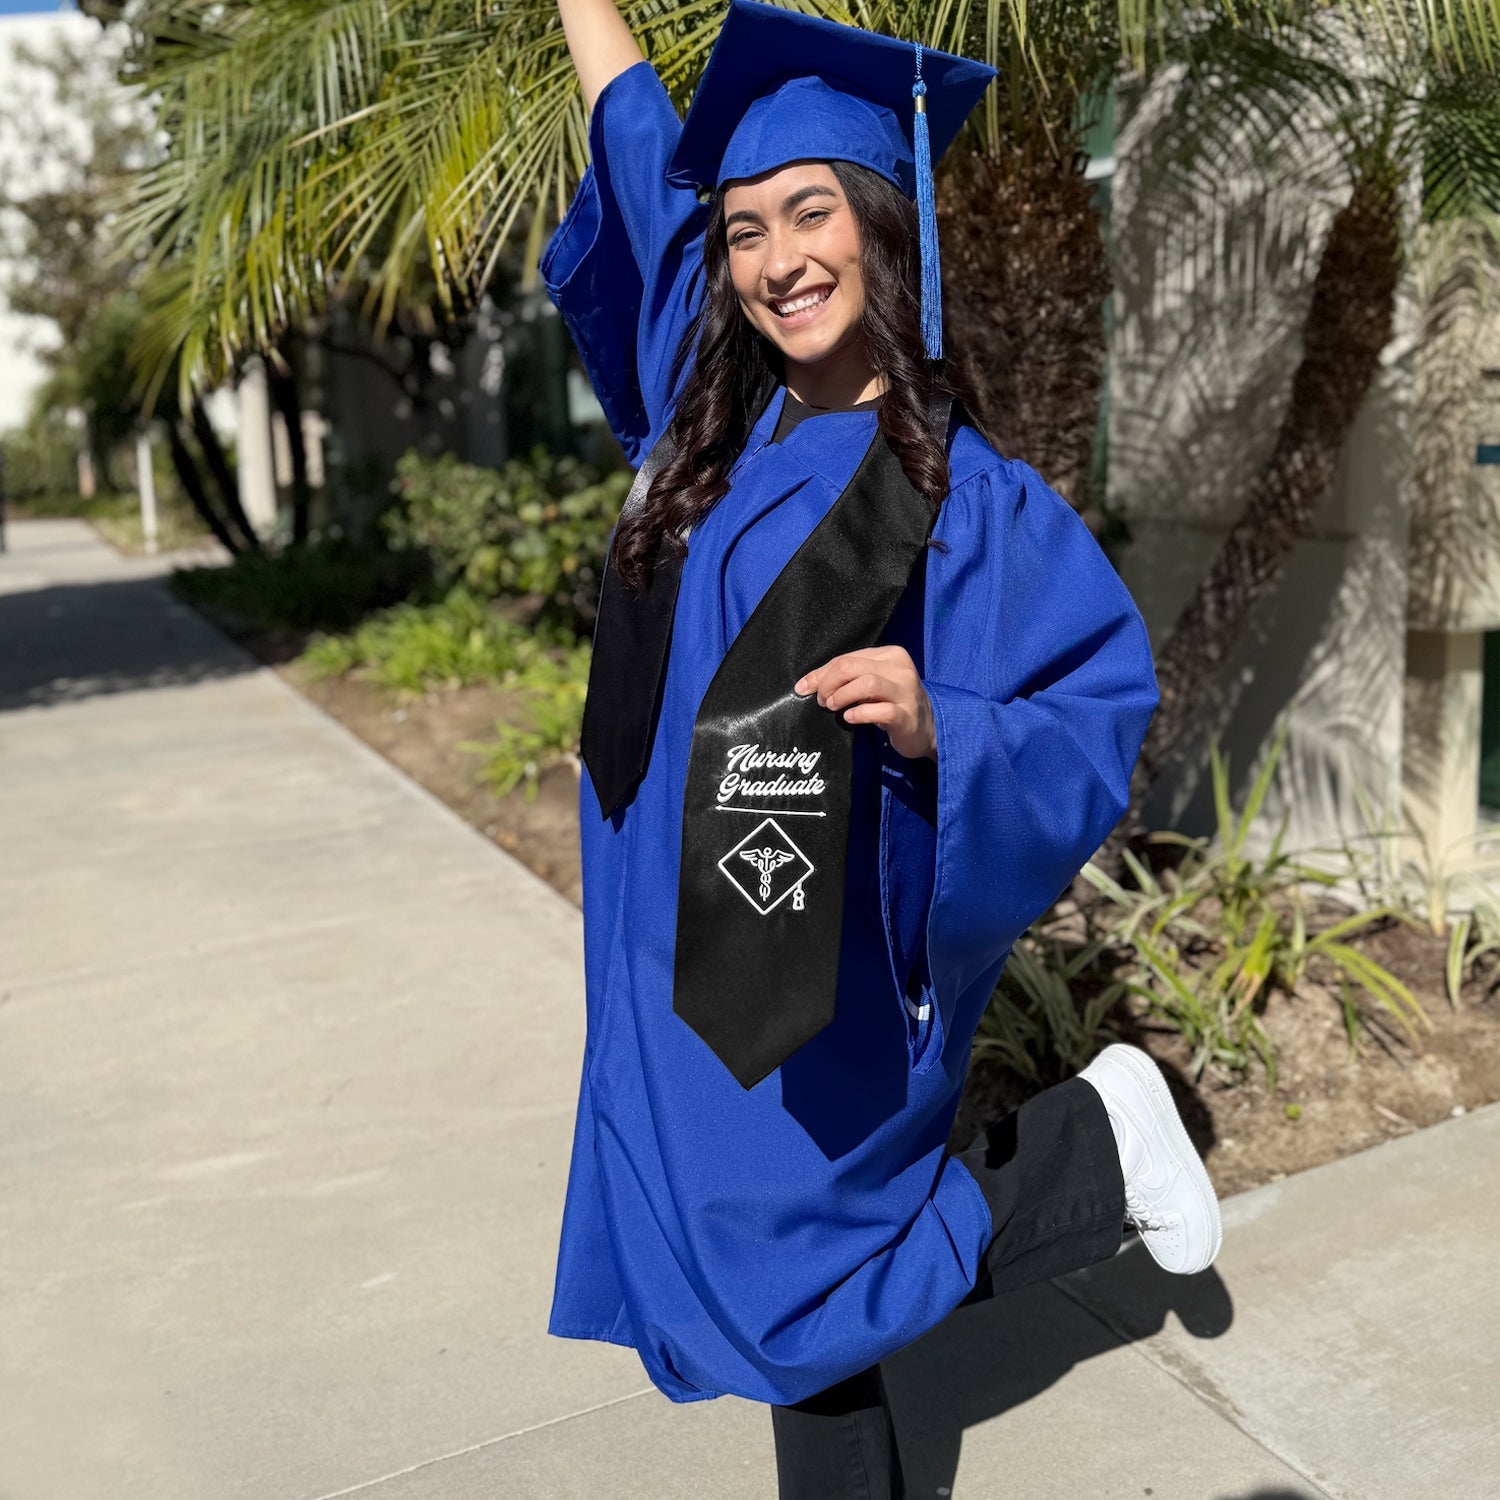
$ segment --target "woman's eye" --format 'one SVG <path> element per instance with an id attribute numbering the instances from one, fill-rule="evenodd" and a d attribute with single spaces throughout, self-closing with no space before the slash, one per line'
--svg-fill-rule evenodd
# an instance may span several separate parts
<path id="1" fill-rule="evenodd" d="M 799 227 L 804 227 L 819 224 L 829 216 L 829 210 L 820 209 L 808 212 L 799 221 Z"/>
<path id="2" fill-rule="evenodd" d="M 729 242 L 730 248 L 737 248 L 754 238 L 757 232 L 748 228 L 731 236 Z"/>

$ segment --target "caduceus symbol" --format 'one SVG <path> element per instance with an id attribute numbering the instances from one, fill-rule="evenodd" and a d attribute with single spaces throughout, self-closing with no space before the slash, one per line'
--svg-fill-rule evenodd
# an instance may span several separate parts
<path id="1" fill-rule="evenodd" d="M 774 872 L 783 865 L 792 861 L 794 855 L 786 850 L 764 847 L 760 849 L 742 850 L 740 857 L 755 866 L 760 875 L 760 898 L 763 902 L 769 900 L 771 893 L 771 878 Z"/>

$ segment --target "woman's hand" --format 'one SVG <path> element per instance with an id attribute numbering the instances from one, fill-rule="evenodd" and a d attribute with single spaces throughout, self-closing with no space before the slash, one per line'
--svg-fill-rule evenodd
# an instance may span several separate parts
<path id="1" fill-rule="evenodd" d="M 935 723 L 931 702 L 907 650 L 897 646 L 881 646 L 844 654 L 803 676 L 794 686 L 794 691 L 803 697 L 815 692 L 820 705 L 833 711 L 842 711 L 846 723 L 877 725 L 885 729 L 893 748 L 907 759 L 937 758 Z"/>

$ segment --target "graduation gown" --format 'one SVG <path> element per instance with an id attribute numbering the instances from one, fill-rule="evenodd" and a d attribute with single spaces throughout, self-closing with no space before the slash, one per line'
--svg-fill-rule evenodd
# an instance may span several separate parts
<path id="1" fill-rule="evenodd" d="M 732 469 L 730 490 L 690 536 L 650 764 L 633 800 L 606 822 L 585 773 L 580 791 L 588 1032 L 549 1331 L 635 1347 L 653 1383 L 676 1402 L 730 1394 L 782 1405 L 800 1400 L 894 1352 L 942 1319 L 972 1289 L 993 1225 L 975 1178 L 945 1151 L 975 1028 L 1014 941 L 1057 897 L 1125 809 L 1131 771 L 1158 697 L 1145 628 L 1127 592 L 1078 516 L 1023 463 L 1001 457 L 967 426 L 950 437 L 951 484 L 928 551 L 882 638 L 910 651 L 934 706 L 938 762 L 904 760 L 876 729 L 857 728 L 836 1020 L 748 1091 L 671 1008 L 683 795 L 695 715 L 716 668 L 761 597 L 848 482 L 876 431 L 873 412 L 828 413 L 802 421 L 781 444 L 770 443 L 785 393 L 778 390 Z M 664 428 L 682 374 L 673 357 L 702 296 L 703 205 L 662 177 L 681 125 L 650 65 L 640 63 L 606 87 L 590 120 L 592 164 L 543 260 L 543 280 L 567 322 L 603 408 L 630 461 L 638 463 Z"/>

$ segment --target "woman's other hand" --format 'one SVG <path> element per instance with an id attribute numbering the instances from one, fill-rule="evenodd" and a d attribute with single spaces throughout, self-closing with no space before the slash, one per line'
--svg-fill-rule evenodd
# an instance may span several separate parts
<path id="1" fill-rule="evenodd" d="M 900 646 L 878 646 L 841 655 L 801 677 L 793 688 L 802 697 L 815 693 L 821 706 L 835 712 L 842 711 L 846 723 L 877 725 L 885 730 L 895 751 L 908 759 L 937 759 L 935 723 L 931 702 L 908 652 Z"/>

